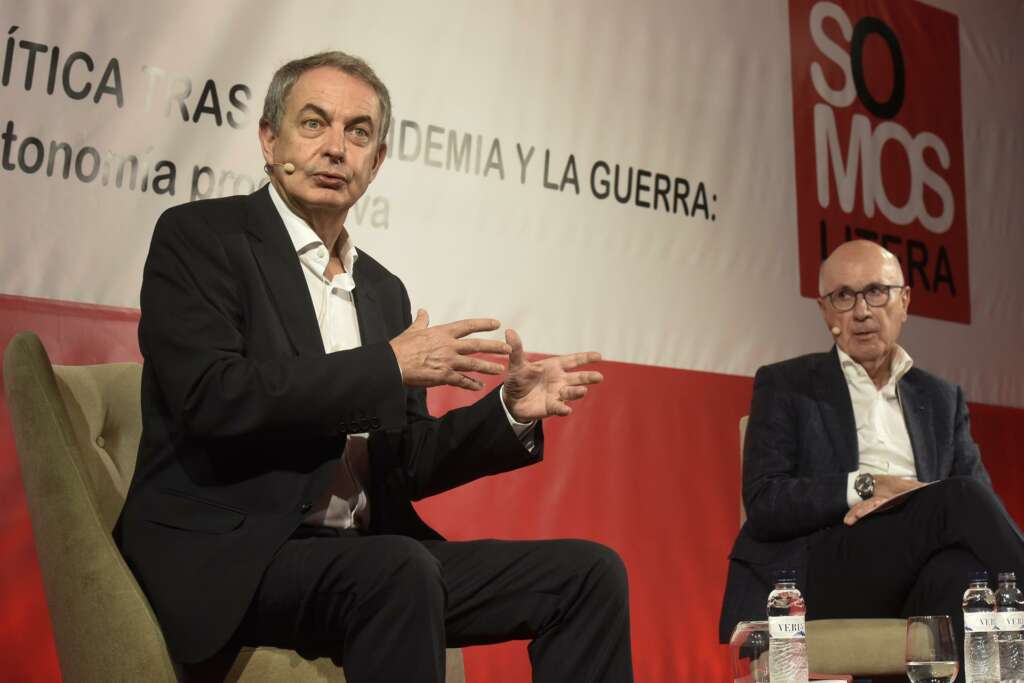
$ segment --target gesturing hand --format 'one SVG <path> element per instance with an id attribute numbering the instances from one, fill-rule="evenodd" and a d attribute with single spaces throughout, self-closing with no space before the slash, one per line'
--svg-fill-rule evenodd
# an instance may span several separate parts
<path id="1" fill-rule="evenodd" d="M 526 360 L 521 339 L 513 329 L 507 329 L 505 336 L 510 349 L 508 374 L 504 386 L 504 398 L 508 410 L 518 422 L 527 422 L 552 416 L 568 416 L 572 411 L 567 402 L 583 398 L 587 392 L 587 385 L 599 383 L 604 377 L 597 371 L 567 372 L 587 363 L 599 361 L 602 357 L 596 352 L 583 352 L 554 357 L 535 362 Z"/>
<path id="2" fill-rule="evenodd" d="M 419 387 L 432 387 L 446 384 L 471 390 L 479 390 L 484 386 L 479 380 L 466 376 L 464 372 L 476 372 L 493 375 L 500 374 L 505 368 L 500 364 L 472 357 L 475 353 L 488 353 L 506 355 L 510 352 L 510 347 L 501 341 L 482 339 L 461 339 L 468 335 L 479 332 L 492 331 L 500 328 L 500 322 L 493 319 L 467 319 L 429 328 L 429 316 L 425 310 L 419 309 L 416 318 L 408 328 L 390 342 L 402 373 L 404 385 Z"/>

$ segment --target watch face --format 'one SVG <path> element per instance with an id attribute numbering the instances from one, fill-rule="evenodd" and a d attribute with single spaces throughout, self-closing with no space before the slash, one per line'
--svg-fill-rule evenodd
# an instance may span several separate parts
<path id="1" fill-rule="evenodd" d="M 873 494 L 874 490 L 874 478 L 869 474 L 865 473 L 858 476 L 854 482 L 854 491 L 864 499 L 870 498 Z"/>

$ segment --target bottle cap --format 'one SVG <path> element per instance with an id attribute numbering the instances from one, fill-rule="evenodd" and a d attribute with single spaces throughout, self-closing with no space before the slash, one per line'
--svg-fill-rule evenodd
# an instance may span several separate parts
<path id="1" fill-rule="evenodd" d="M 968 574 L 970 583 L 982 583 L 987 584 L 989 580 L 989 573 L 986 571 L 973 571 Z"/>
<path id="2" fill-rule="evenodd" d="M 796 583 L 796 570 L 792 569 L 782 569 L 774 571 L 773 577 L 775 583 Z"/>
<path id="3" fill-rule="evenodd" d="M 998 573 L 998 580 L 1000 583 L 1009 582 L 1016 582 L 1014 571 L 1002 571 Z"/>

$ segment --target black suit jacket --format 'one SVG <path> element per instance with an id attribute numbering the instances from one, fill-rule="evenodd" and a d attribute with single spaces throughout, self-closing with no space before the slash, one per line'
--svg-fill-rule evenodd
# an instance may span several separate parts
<path id="1" fill-rule="evenodd" d="M 160 620 L 173 658 L 186 663 L 204 660 L 223 646 L 237 627 L 271 558 L 325 492 L 338 465 L 348 433 L 369 432 L 371 533 L 394 533 L 420 538 L 441 538 L 418 517 L 409 502 L 484 476 L 531 464 L 541 459 L 543 436 L 538 426 L 534 453 L 527 452 L 511 430 L 495 390 L 473 405 L 435 419 L 428 416 L 424 391 L 405 389 L 389 342 L 411 323 L 408 296 L 401 281 L 362 251 L 354 267 L 355 297 L 362 347 L 326 355 L 299 260 L 266 188 L 252 195 L 197 202 L 169 209 L 157 222 L 144 272 L 139 335 L 144 361 L 142 388 L 143 431 L 137 467 L 114 535 Z"/>
<path id="2" fill-rule="evenodd" d="M 831 352 L 807 355 L 760 368 L 756 374 L 743 455 L 743 498 L 748 517 L 732 549 L 720 624 L 720 642 L 728 642 L 732 629 L 739 620 L 764 619 L 773 572 L 779 569 L 797 569 L 799 582 L 805 578 L 808 545 L 817 532 L 842 523 L 848 508 L 846 497 L 848 474 L 858 469 L 859 454 L 855 419 L 851 400 L 835 347 Z M 971 476 L 991 484 L 971 435 L 966 403 L 960 388 L 914 366 L 899 382 L 898 389 L 920 481 L 931 482 L 954 476 Z"/>

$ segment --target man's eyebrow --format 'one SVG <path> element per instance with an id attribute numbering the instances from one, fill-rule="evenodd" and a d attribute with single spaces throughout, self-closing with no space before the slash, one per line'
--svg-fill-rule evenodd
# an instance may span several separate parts
<path id="1" fill-rule="evenodd" d="M 330 117 L 325 109 L 313 103 L 306 103 L 299 111 L 300 116 L 304 113 L 311 112 L 322 118 L 326 121 L 330 121 Z M 357 124 L 368 123 L 370 128 L 374 129 L 374 122 L 372 116 L 368 114 L 362 114 L 346 120 L 346 127 Z"/>
<path id="2" fill-rule="evenodd" d="M 350 119 L 346 122 L 346 126 L 358 124 L 368 123 L 370 128 L 373 129 L 374 127 L 374 122 L 371 116 L 366 114 L 362 114 L 354 117 Z"/>
<path id="3" fill-rule="evenodd" d="M 300 115 L 307 112 L 311 112 L 327 121 L 330 118 L 325 110 L 321 107 L 313 103 L 306 103 L 299 111 Z"/>

